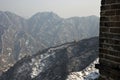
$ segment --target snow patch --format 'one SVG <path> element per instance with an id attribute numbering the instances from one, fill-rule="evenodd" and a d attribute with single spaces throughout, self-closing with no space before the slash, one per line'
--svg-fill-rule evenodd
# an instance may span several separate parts
<path id="1" fill-rule="evenodd" d="M 70 73 L 71 74 L 67 76 L 69 77 L 65 80 L 94 80 L 98 78 L 100 74 L 99 75 L 99 70 L 95 68 L 95 64 L 98 64 L 99 63 L 99 59 L 97 58 L 94 62 L 90 64 L 87 68 L 82 71 L 78 72 L 74 72 Z"/>

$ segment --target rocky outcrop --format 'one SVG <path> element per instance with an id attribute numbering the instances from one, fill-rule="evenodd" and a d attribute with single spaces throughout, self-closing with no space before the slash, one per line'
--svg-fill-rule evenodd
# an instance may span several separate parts
<path id="1" fill-rule="evenodd" d="M 77 42 L 77 41 L 72 42 L 60 45 L 60 46 L 53 47 L 40 51 L 32 56 L 27 56 L 18 61 L 16 64 L 7 71 L 1 75 L 0 80 L 64 80 L 66 79 L 68 74 L 72 72 L 80 71 L 84 69 L 98 57 L 98 38 L 96 37 L 93 38 L 87 39 L 82 40 Z"/>

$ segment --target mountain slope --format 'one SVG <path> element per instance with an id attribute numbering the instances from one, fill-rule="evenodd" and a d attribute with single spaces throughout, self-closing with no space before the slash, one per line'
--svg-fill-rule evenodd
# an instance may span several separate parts
<path id="1" fill-rule="evenodd" d="M 98 54 L 98 38 L 96 37 L 88 39 L 86 39 L 82 40 L 78 42 L 72 42 L 64 44 L 63 44 L 59 46 L 49 48 L 42 51 L 40 51 L 32 56 L 27 56 L 18 61 L 18 62 L 0 77 L 0 80 L 65 80 L 70 72 L 74 72 L 83 70 L 85 68 L 92 62 L 97 58 Z"/>
<path id="2" fill-rule="evenodd" d="M 52 45 L 56 45 L 64 43 L 69 42 L 76 40 L 79 40 L 91 37 L 98 36 L 99 30 L 99 18 L 95 16 L 83 17 L 78 17 L 66 18 L 68 19 L 61 18 L 55 14 L 51 12 L 47 12 L 45 13 L 38 13 L 36 14 L 28 20 L 29 24 L 30 30 L 29 30 L 32 35 L 41 41 L 41 42 L 50 47 Z"/>
<path id="3" fill-rule="evenodd" d="M 42 50 L 49 47 L 59 45 L 64 43 L 69 42 L 76 40 L 77 41 L 87 38 L 98 36 L 99 30 L 99 18 L 95 16 L 83 17 L 73 17 L 65 19 L 60 17 L 54 13 L 52 12 L 44 12 L 40 13 L 40 12 L 32 16 L 31 18 L 27 19 L 24 18 L 13 13 L 7 11 L 7 12 L 0 11 L 0 72 L 2 69 L 2 71 L 6 70 L 11 66 L 18 60 L 25 56 L 26 55 L 31 55 L 36 53 L 37 51 Z"/>

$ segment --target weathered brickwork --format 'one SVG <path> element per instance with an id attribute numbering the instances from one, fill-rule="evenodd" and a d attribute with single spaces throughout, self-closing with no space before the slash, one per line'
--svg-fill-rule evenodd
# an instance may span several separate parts
<path id="1" fill-rule="evenodd" d="M 100 70 L 100 75 L 101 73 L 99 80 L 120 80 L 120 0 L 102 0 L 101 3 L 101 9 L 100 16 L 101 14 L 100 21 L 100 42 L 99 47 L 100 55 L 99 53 L 100 61 L 100 65 L 98 67 Z"/>

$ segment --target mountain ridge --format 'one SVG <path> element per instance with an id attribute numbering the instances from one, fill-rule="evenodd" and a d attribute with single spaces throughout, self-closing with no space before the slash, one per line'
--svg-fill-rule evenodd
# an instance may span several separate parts
<path id="1" fill-rule="evenodd" d="M 13 12 L 9 11 L 1 11 L 0 9 L 0 13 L 8 13 L 13 14 L 22 18 L 26 20 L 27 20 L 36 15 L 38 15 L 42 13 L 52 13 L 58 16 L 58 14 L 54 13 L 56 12 L 49 11 L 37 12 L 32 15 L 28 18 L 25 18 L 25 17 Z M 59 17 L 63 19 L 67 19 L 75 17 L 81 18 L 93 16 L 94 17 L 100 17 L 96 15 L 89 15 L 87 16 L 72 16 L 67 18 L 61 17 L 59 15 Z"/>
<path id="2" fill-rule="evenodd" d="M 27 56 L 18 61 L 16 64 L 7 71 L 1 75 L 0 80 L 29 80 L 27 79 L 32 80 L 64 80 L 66 79 L 68 74 L 72 72 L 80 71 L 87 67 L 92 62 L 98 57 L 98 37 L 94 37 L 92 38 L 86 39 L 76 42 L 71 42 L 57 46 L 58 47 L 53 47 L 46 49 L 42 51 L 40 51 L 34 55 L 30 56 Z"/>
<path id="3" fill-rule="evenodd" d="M 56 14 L 52 12 L 50 12 L 36 13 L 35 15 L 28 19 L 26 19 L 13 13 L 8 11 L 6 12 L 4 12 L 0 11 L 0 32 L 3 34 L 0 34 L 0 64 L 4 64 L 2 65 L 0 65 L 0 67 L 3 71 L 4 66 L 6 71 L 7 67 L 8 69 L 7 65 L 11 65 L 10 66 L 20 59 L 26 55 L 32 55 L 36 53 L 37 51 L 42 50 L 49 47 L 58 45 L 63 44 L 68 42 L 77 41 L 87 38 L 98 36 L 99 32 L 99 18 L 97 17 L 92 16 L 88 17 L 83 17 L 81 18 L 77 17 L 65 19 L 60 17 Z"/>

